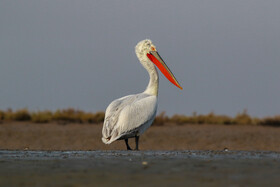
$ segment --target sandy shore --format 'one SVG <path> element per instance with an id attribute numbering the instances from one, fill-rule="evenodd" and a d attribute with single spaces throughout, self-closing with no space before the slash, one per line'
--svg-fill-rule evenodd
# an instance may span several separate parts
<path id="1" fill-rule="evenodd" d="M 149 128 L 140 138 L 140 150 L 222 150 L 227 147 L 230 150 L 259 150 L 280 151 L 280 128 L 273 127 L 237 125 L 233 126 L 219 125 L 184 125 L 180 126 L 172 125 L 165 125 L 167 126 L 153 127 Z M 65 125 L 53 124 L 10 123 L 9 123 L 0 124 L 0 149 L 6 149 L 13 150 L 17 149 L 21 150 L 25 149 L 32 150 L 125 150 L 125 145 L 123 141 L 117 141 L 109 145 L 103 144 L 101 140 L 101 133 L 102 125 L 80 124 L 69 124 Z M 133 138 L 130 141 L 131 147 L 135 146 Z"/>

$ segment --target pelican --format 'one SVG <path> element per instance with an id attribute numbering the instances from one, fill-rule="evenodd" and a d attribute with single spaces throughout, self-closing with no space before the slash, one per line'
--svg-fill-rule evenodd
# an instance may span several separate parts
<path id="1" fill-rule="evenodd" d="M 124 140 L 127 148 L 127 150 L 132 150 L 128 143 L 128 138 L 135 138 L 136 147 L 135 150 L 138 150 L 139 136 L 141 135 L 150 127 L 156 116 L 157 106 L 158 87 L 159 81 L 158 73 L 155 67 L 155 64 L 169 81 L 179 88 L 182 89 L 182 88 L 168 67 L 158 53 L 154 44 L 148 39 L 139 42 L 135 47 L 135 52 L 140 62 L 147 71 L 148 71 L 150 78 L 148 85 L 144 92 L 134 95 L 130 95 L 114 100 L 107 108 L 105 114 L 104 122 L 102 132 L 102 140 L 105 144 L 109 144 L 117 140 Z"/>

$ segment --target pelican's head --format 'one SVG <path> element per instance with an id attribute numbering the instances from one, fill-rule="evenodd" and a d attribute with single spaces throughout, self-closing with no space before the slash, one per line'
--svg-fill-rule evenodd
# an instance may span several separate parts
<path id="1" fill-rule="evenodd" d="M 147 53 L 150 53 L 150 51 L 156 51 L 156 47 L 155 46 L 152 42 L 151 40 L 147 39 L 141 41 L 136 45 L 135 50 L 138 57 L 138 55 L 142 55 L 146 56 Z"/>
<path id="2" fill-rule="evenodd" d="M 169 81 L 179 88 L 182 89 L 182 88 L 178 82 L 173 74 L 163 60 L 158 53 L 156 49 L 156 47 L 152 42 L 151 40 L 147 39 L 141 41 L 136 45 L 135 50 L 136 54 L 139 59 L 141 63 L 145 66 L 146 65 L 142 63 L 148 63 L 147 66 L 151 66 L 150 65 L 151 62 L 156 65 L 159 69 L 165 76 Z"/>

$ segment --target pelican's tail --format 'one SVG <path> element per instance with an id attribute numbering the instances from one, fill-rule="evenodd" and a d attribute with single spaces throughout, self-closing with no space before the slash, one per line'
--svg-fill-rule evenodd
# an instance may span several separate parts
<path id="1" fill-rule="evenodd" d="M 121 137 L 118 133 L 118 131 L 114 130 L 113 132 L 112 130 L 112 134 L 108 136 L 104 136 L 104 133 L 102 139 L 103 143 L 108 144 L 109 144 L 117 140 Z"/>
<path id="2" fill-rule="evenodd" d="M 117 140 L 120 136 L 118 128 L 113 128 L 110 124 L 108 120 L 105 120 L 104 123 L 102 131 L 102 139 L 103 143 L 108 144 L 109 144 Z"/>
<path id="3" fill-rule="evenodd" d="M 110 141 L 110 139 L 112 137 L 107 138 L 102 137 L 102 139 L 103 143 L 108 144 L 112 143 Z"/>
<path id="4" fill-rule="evenodd" d="M 103 127 L 102 137 L 103 135 L 102 139 L 103 143 L 108 144 L 109 144 L 117 140 L 120 136 L 118 132 L 119 131 L 115 129 L 113 130 L 106 129 L 106 125 L 104 129 Z"/>

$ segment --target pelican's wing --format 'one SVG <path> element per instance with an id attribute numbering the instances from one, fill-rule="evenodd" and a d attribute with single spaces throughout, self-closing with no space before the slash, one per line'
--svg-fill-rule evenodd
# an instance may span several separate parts
<path id="1" fill-rule="evenodd" d="M 155 116 L 156 112 L 157 104 L 156 100 L 157 100 L 156 96 L 152 96 L 147 94 L 142 93 L 140 94 L 127 96 L 116 100 L 111 103 L 106 110 L 104 123 L 102 133 L 103 137 L 102 139 L 104 143 L 108 144 L 116 140 L 130 131 L 148 123 L 151 124 Z"/>
<path id="2" fill-rule="evenodd" d="M 102 132 L 103 137 L 107 138 L 111 136 L 111 133 L 116 124 L 118 120 L 119 115 L 121 111 L 125 106 L 126 105 L 132 103 L 134 98 L 133 96 L 135 95 L 129 95 L 115 100 L 108 106 L 105 112 L 105 116 L 104 121 Z"/>

